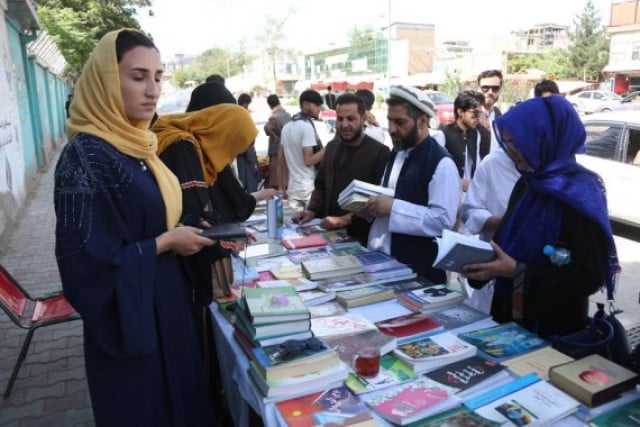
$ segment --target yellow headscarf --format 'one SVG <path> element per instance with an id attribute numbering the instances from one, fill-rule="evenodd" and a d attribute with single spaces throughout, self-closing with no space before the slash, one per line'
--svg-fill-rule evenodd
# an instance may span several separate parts
<path id="1" fill-rule="evenodd" d="M 256 137 L 258 133 L 250 115 L 243 107 L 232 104 L 219 104 L 201 110 L 179 114 L 167 115 L 159 117 L 152 127 L 158 138 L 158 155 L 174 143 L 183 140 L 188 140 L 194 143 L 201 165 L 206 183 L 210 187 L 216 180 L 217 174 L 225 167 L 239 154 L 245 151 Z"/>
<path id="2" fill-rule="evenodd" d="M 178 180 L 157 156 L 157 140 L 155 134 L 148 129 L 150 121 L 130 122 L 125 113 L 120 87 L 118 63 L 116 53 L 116 39 L 121 30 L 108 33 L 100 40 L 83 70 L 74 88 L 74 94 L 70 108 L 70 117 L 67 122 L 67 135 L 69 139 L 80 133 L 88 133 L 101 138 L 123 153 L 137 159 L 144 160 L 157 182 L 165 204 L 167 224 L 168 229 L 174 228 L 180 219 L 182 208 L 182 195 Z"/>

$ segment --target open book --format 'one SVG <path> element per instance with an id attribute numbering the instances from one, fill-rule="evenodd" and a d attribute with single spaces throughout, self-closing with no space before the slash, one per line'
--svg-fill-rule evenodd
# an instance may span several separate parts
<path id="1" fill-rule="evenodd" d="M 438 248 L 438 253 L 433 265 L 435 267 L 444 270 L 462 273 L 464 265 L 478 263 L 488 262 L 495 259 L 495 252 L 489 243 L 470 236 L 448 230 L 443 230 L 443 236 L 435 238 Z"/>
<path id="2" fill-rule="evenodd" d="M 388 188 L 355 179 L 338 195 L 338 202 L 342 209 L 350 211 L 359 212 L 363 211 L 366 204 L 370 196 L 381 195 L 381 194 L 393 196 L 395 191 L 394 189 Z"/>

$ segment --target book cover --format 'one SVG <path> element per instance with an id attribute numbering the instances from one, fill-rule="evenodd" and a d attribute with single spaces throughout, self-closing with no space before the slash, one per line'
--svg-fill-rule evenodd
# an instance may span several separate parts
<path id="1" fill-rule="evenodd" d="M 318 234 L 313 234 L 306 236 L 299 236 L 287 237 L 282 239 L 282 245 L 289 250 L 323 246 L 327 246 L 328 242 L 322 235 Z"/>
<path id="2" fill-rule="evenodd" d="M 583 421 L 588 422 L 607 413 L 611 412 L 631 402 L 640 401 L 640 388 L 636 387 L 637 388 L 621 393 L 620 397 L 605 403 L 593 407 L 589 407 L 583 404 L 580 405 L 578 409 L 573 415 Z"/>
<path id="3" fill-rule="evenodd" d="M 640 398 L 635 400 L 603 414 L 593 419 L 589 425 L 589 427 L 625 427 L 640 426 Z"/>
<path id="4" fill-rule="evenodd" d="M 313 393 L 305 396 L 276 403 L 276 407 L 284 419 L 288 427 L 306 427 L 320 425 L 345 426 L 356 426 L 360 427 L 371 426 L 377 426 L 367 406 L 343 385 L 323 392 Z"/>
<path id="5" fill-rule="evenodd" d="M 302 235 L 307 236 L 315 234 L 319 234 L 325 232 L 326 230 L 318 225 L 314 224 L 312 225 L 305 225 L 299 226 L 295 229 L 297 233 Z"/>
<path id="6" fill-rule="evenodd" d="M 322 234 L 323 236 L 329 243 L 331 245 L 341 244 L 351 242 L 355 242 L 355 239 L 347 233 L 346 229 L 337 229 L 335 230 L 327 231 Z"/>
<path id="7" fill-rule="evenodd" d="M 298 320 L 309 319 L 310 315 L 309 311 L 300 298 L 293 286 L 281 286 L 283 287 L 263 288 L 244 288 L 244 296 L 249 315 L 254 325 L 266 323 L 271 323 Z"/>
<path id="8" fill-rule="evenodd" d="M 502 362 L 509 370 L 520 376 L 530 373 L 534 373 L 544 380 L 549 380 L 548 373 L 549 369 L 554 366 L 570 362 L 575 359 L 562 353 L 549 346 L 519 356 L 508 359 Z"/>
<path id="9" fill-rule="evenodd" d="M 491 316 L 465 304 L 461 303 L 429 314 L 433 319 L 439 321 L 446 330 L 459 332 L 461 328 L 487 319 L 491 319 Z"/>
<path id="10" fill-rule="evenodd" d="M 468 264 L 487 262 L 495 259 L 495 253 L 490 244 L 475 237 L 466 235 L 445 229 L 442 236 L 435 239 L 438 247 L 438 253 L 433 263 L 433 267 L 453 272 L 462 273 L 464 266 Z"/>
<path id="11" fill-rule="evenodd" d="M 395 294 L 392 289 L 379 285 L 374 285 L 356 289 L 337 292 L 336 296 L 336 300 L 346 307 L 354 307 L 395 298 Z"/>
<path id="12" fill-rule="evenodd" d="M 316 336 L 320 337 L 324 337 L 346 335 L 351 335 L 370 330 L 378 330 L 374 323 L 370 321 L 365 317 L 361 315 L 353 313 L 348 314 L 313 318 L 311 320 L 311 329 Z"/>
<path id="13" fill-rule="evenodd" d="M 540 381 L 542 379 L 535 374 L 527 374 L 527 375 L 513 379 L 505 384 L 492 388 L 491 388 L 481 395 L 473 397 L 474 398 L 465 399 L 464 405 L 469 408 L 475 410 L 481 407 L 488 405 L 493 402 L 506 396 L 529 386 L 530 385 Z"/>
<path id="14" fill-rule="evenodd" d="M 327 317 L 345 315 L 346 313 L 345 308 L 336 301 L 330 301 L 317 305 L 313 306 L 309 306 L 310 313 L 312 319 L 322 317 Z M 335 293 L 334 296 L 335 299 Z"/>
<path id="15" fill-rule="evenodd" d="M 357 394 L 368 392 L 385 388 L 416 378 L 417 375 L 408 364 L 391 354 L 388 354 L 381 357 L 380 362 L 380 369 L 378 375 L 372 378 L 363 378 L 351 372 L 345 381 L 345 385 L 352 391 Z"/>
<path id="16" fill-rule="evenodd" d="M 302 261 L 302 269 L 309 279 L 314 280 L 324 279 L 337 277 L 360 273 L 363 271 L 362 267 L 354 256 L 347 255 L 345 256 L 335 256 L 324 258 Z"/>
<path id="17" fill-rule="evenodd" d="M 394 336 L 399 339 L 398 342 L 401 343 L 406 342 L 403 339 L 421 336 L 425 334 L 431 334 L 440 331 L 444 329 L 441 323 L 427 315 L 422 313 L 413 313 L 397 317 L 376 322 L 376 325 L 380 331 L 388 335 Z"/>
<path id="18" fill-rule="evenodd" d="M 509 394 L 475 410 L 475 412 L 486 418 L 511 426 L 545 426 L 569 415 L 577 410 L 579 403 L 573 398 L 546 381 L 538 381 L 519 390 Z"/>
<path id="19" fill-rule="evenodd" d="M 251 359 L 256 362 L 256 367 L 267 381 L 288 377 L 294 377 L 311 373 L 334 366 L 339 365 L 339 358 L 335 351 L 324 341 L 316 337 L 305 340 L 294 340 L 287 343 L 273 345 L 253 348 Z"/>
<path id="20" fill-rule="evenodd" d="M 488 358 L 497 362 L 501 362 L 509 358 L 521 355 L 548 345 L 546 341 L 514 322 L 510 322 L 492 327 L 458 334 L 460 338 L 474 345 Z"/>
<path id="21" fill-rule="evenodd" d="M 330 336 L 324 337 L 325 341 L 337 352 L 341 360 L 350 366 L 356 353 L 362 348 L 367 347 L 374 347 L 378 348 L 381 355 L 391 352 L 396 346 L 396 339 L 382 333 L 376 329 L 373 329 L 353 334 L 345 335 Z"/>
<path id="22" fill-rule="evenodd" d="M 276 196 L 267 200 L 267 207 L 266 211 L 267 221 L 267 230 L 269 238 L 277 238 L 282 237 L 284 222 L 283 198 L 279 196 Z"/>
<path id="23" fill-rule="evenodd" d="M 272 274 L 276 279 L 283 280 L 293 279 L 300 278 L 304 278 L 304 274 L 302 270 L 301 265 L 291 265 L 289 266 L 279 267 L 273 268 L 270 270 Z"/>
<path id="24" fill-rule="evenodd" d="M 618 398 L 621 392 L 633 389 L 638 382 L 638 375 L 634 372 L 615 363 L 599 355 L 591 355 L 584 358 L 550 368 L 549 373 L 549 379 L 555 385 L 570 394 L 589 407 L 595 406 Z"/>
<path id="25" fill-rule="evenodd" d="M 286 279 L 264 280 L 258 280 L 255 285 L 260 288 L 269 288 L 287 286 L 293 286 L 297 292 L 314 289 L 317 287 L 317 283 L 304 278 L 296 278 L 292 279 Z"/>
<path id="26" fill-rule="evenodd" d="M 325 303 L 334 300 L 336 296 L 335 292 L 326 292 L 315 289 L 303 291 L 298 292 L 299 297 L 301 298 L 306 307 L 311 307 Z M 313 314 L 310 315 L 313 316 Z"/>
<path id="27" fill-rule="evenodd" d="M 398 295 L 399 302 L 416 311 L 429 310 L 433 310 L 454 305 L 464 300 L 465 294 L 446 285 L 440 284 L 404 292 Z"/>
<path id="28" fill-rule="evenodd" d="M 393 423 L 404 425 L 425 417 L 436 414 L 460 405 L 460 400 L 449 392 L 446 388 L 423 377 L 402 384 L 378 391 L 371 392 L 361 396 L 370 408 L 382 417 Z"/>
<path id="29" fill-rule="evenodd" d="M 461 397 L 465 397 L 473 393 L 480 387 L 484 389 L 488 388 L 492 385 L 505 379 L 510 380 L 511 378 L 504 366 L 477 356 L 472 356 L 452 363 L 424 374 L 428 378 L 441 384 L 452 388 L 457 395 Z"/>
<path id="30" fill-rule="evenodd" d="M 303 261 L 314 259 L 327 257 L 331 256 L 328 250 L 327 246 L 321 246 L 315 247 L 308 248 L 289 251 L 288 257 L 291 262 L 295 264 L 299 264 Z"/>
<path id="31" fill-rule="evenodd" d="M 357 260 L 364 266 L 382 263 L 395 260 L 395 258 L 382 252 L 378 251 L 373 251 L 369 252 L 356 255 Z"/>
<path id="32" fill-rule="evenodd" d="M 394 352 L 399 357 L 410 363 L 417 372 L 423 371 L 446 365 L 455 361 L 469 357 L 476 354 L 476 349 L 473 345 L 461 340 L 454 335 L 448 332 L 442 332 L 427 337 L 408 342 L 398 345 Z"/>
<path id="33" fill-rule="evenodd" d="M 270 242 L 266 243 L 263 243 L 248 245 L 245 250 L 240 252 L 239 257 L 249 264 L 255 265 L 259 259 L 286 254 L 286 249 L 278 242 Z"/>
<path id="34" fill-rule="evenodd" d="M 273 337 L 277 337 L 290 334 L 305 332 L 310 330 L 310 319 L 286 321 L 280 321 L 273 323 L 268 323 L 254 324 L 246 310 L 240 309 L 236 309 L 236 326 L 241 329 L 244 334 L 252 340 L 256 340 Z"/>
<path id="35" fill-rule="evenodd" d="M 333 255 L 337 256 L 348 255 L 355 255 L 368 252 L 370 251 L 357 242 L 344 242 L 346 243 L 335 244 L 331 245 L 329 252 Z"/>
<path id="36" fill-rule="evenodd" d="M 492 421 L 481 416 L 468 408 L 462 407 L 454 408 L 409 424 L 408 427 L 498 427 L 502 426 L 502 423 Z"/>

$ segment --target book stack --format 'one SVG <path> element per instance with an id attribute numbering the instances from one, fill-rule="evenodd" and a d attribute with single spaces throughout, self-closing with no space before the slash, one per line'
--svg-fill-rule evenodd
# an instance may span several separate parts
<path id="1" fill-rule="evenodd" d="M 411 279 L 417 276 L 410 267 L 405 264 L 401 263 L 395 258 L 380 252 L 374 251 L 355 255 L 359 262 L 362 264 L 364 272 L 368 274 L 376 280 L 385 279 L 392 279 L 398 281 Z"/>
<path id="2" fill-rule="evenodd" d="M 549 373 L 549 380 L 559 388 L 570 394 L 581 402 L 589 407 L 597 406 L 618 398 L 622 392 L 633 390 L 638 382 L 638 375 L 634 372 L 619 365 L 597 354 L 550 368 Z"/>
<path id="3" fill-rule="evenodd" d="M 394 196 L 395 190 L 377 185 L 354 179 L 338 196 L 338 202 L 341 208 L 348 211 L 357 212 L 361 212 L 365 210 L 365 205 L 371 196 L 384 195 Z"/>
<path id="4" fill-rule="evenodd" d="M 461 302 L 465 299 L 465 294 L 446 285 L 441 284 L 399 293 L 397 296 L 399 302 L 411 310 L 419 312 L 424 311 L 431 311 L 455 305 Z"/>
<path id="5" fill-rule="evenodd" d="M 399 358 L 401 358 L 411 365 L 416 372 L 422 372 L 432 370 L 467 358 L 476 354 L 476 347 L 460 339 L 449 332 L 445 331 L 431 336 L 408 342 L 398 345 L 394 352 Z"/>
<path id="6" fill-rule="evenodd" d="M 351 275 L 363 272 L 363 267 L 354 256 L 346 255 L 344 256 L 335 256 L 324 258 L 314 259 L 302 261 L 302 269 L 305 275 L 311 280 L 319 280 Z"/>
<path id="7" fill-rule="evenodd" d="M 310 336 L 310 312 L 301 300 L 293 286 L 278 286 L 280 287 L 254 288 L 244 288 L 244 296 L 241 300 L 242 309 L 236 310 L 236 327 L 250 342 L 264 345 L 268 342 L 273 344 L 282 342 L 289 339 L 292 334 L 297 337 Z"/>
<path id="8" fill-rule="evenodd" d="M 295 235 L 288 237 L 282 238 L 282 245 L 286 248 L 290 250 L 317 247 L 326 246 L 328 243 L 326 239 L 322 235 L 318 234 L 314 234 L 306 236 L 301 236 Z"/>
<path id="9" fill-rule="evenodd" d="M 389 300 L 395 298 L 395 294 L 392 288 L 390 288 L 380 285 L 372 285 L 356 289 L 337 292 L 336 297 L 337 301 L 347 308 L 370 304 L 377 302 Z"/>
<path id="10" fill-rule="evenodd" d="M 461 303 L 456 305 L 432 312 L 429 316 L 441 323 L 446 330 L 455 334 L 476 330 L 497 325 L 489 314 L 482 312 L 464 303 Z"/>

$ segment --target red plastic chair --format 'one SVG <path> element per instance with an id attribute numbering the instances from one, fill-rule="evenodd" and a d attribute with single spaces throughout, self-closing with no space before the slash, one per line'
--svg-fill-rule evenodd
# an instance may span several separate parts
<path id="1" fill-rule="evenodd" d="M 25 358 L 34 333 L 38 328 L 59 323 L 80 319 L 80 315 L 72 307 L 61 292 L 58 292 L 38 298 L 32 298 L 27 292 L 7 271 L 4 267 L 0 264 L 0 306 L 17 326 L 29 330 L 4 393 L 4 398 L 8 398 L 10 394 L 20 368 Z"/>

